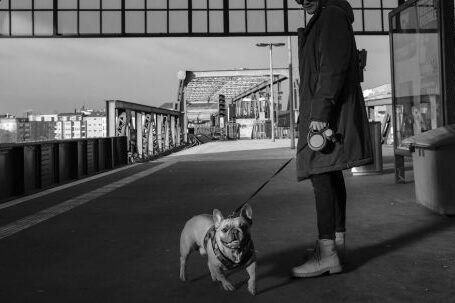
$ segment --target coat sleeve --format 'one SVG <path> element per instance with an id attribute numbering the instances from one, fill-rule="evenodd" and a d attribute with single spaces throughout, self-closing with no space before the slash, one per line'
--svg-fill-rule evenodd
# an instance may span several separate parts
<path id="1" fill-rule="evenodd" d="M 311 113 L 310 120 L 315 121 L 330 122 L 334 105 L 343 87 L 348 71 L 349 64 L 351 59 L 352 42 L 353 36 L 345 13 L 339 7 L 326 7 L 321 15 L 321 25 L 319 35 L 319 45 L 317 45 L 317 50 L 319 55 L 318 78 L 315 92 L 311 104 Z"/>

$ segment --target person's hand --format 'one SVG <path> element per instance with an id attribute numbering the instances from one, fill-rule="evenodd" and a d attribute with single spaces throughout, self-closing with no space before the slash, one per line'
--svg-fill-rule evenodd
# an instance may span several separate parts
<path id="1" fill-rule="evenodd" d="M 327 123 L 326 122 L 318 121 L 311 121 L 310 126 L 309 125 L 310 129 L 311 129 L 315 130 L 320 131 L 327 127 Z"/>

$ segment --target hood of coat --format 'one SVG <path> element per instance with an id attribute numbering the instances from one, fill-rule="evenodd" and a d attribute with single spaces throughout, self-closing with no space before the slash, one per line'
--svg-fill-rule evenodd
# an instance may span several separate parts
<path id="1" fill-rule="evenodd" d="M 344 0 L 319 0 L 321 1 L 321 5 L 320 7 L 336 6 L 342 9 L 345 13 L 348 19 L 351 23 L 351 25 L 354 21 L 354 17 L 353 10 L 351 6 L 348 1 Z"/>

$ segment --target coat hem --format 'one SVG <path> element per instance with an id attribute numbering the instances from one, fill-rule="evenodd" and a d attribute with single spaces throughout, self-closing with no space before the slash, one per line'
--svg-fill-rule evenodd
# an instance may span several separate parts
<path id="1" fill-rule="evenodd" d="M 363 159 L 349 162 L 333 166 L 326 167 L 313 169 L 309 171 L 297 170 L 297 181 L 299 182 L 307 179 L 312 175 L 325 173 L 334 171 L 345 170 L 354 167 L 366 165 L 372 163 L 374 159 L 373 157 Z"/>

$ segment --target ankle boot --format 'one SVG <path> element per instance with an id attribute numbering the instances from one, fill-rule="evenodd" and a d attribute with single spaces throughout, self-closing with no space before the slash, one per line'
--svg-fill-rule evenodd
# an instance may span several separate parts
<path id="1" fill-rule="evenodd" d="M 343 261 L 345 257 L 345 236 L 346 236 L 345 232 L 336 232 L 335 235 L 335 242 L 336 248 L 339 258 Z"/>
<path id="2" fill-rule="evenodd" d="M 327 239 L 322 239 L 317 241 L 315 249 L 313 253 L 307 261 L 303 265 L 296 267 L 292 269 L 292 273 L 294 277 L 313 277 L 321 275 L 328 272 L 329 274 L 338 273 L 342 271 L 342 267 L 335 247 L 335 241 Z"/>

